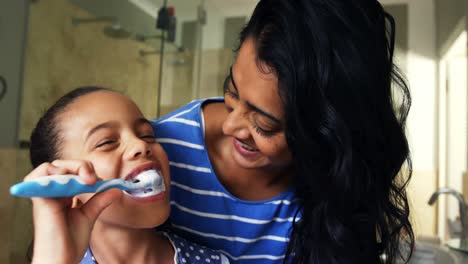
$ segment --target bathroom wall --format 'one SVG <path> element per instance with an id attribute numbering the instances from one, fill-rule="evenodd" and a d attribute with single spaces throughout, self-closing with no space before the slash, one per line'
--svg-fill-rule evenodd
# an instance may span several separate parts
<path id="1" fill-rule="evenodd" d="M 31 226 L 28 221 L 24 221 L 21 223 L 15 224 L 15 220 L 16 216 L 14 208 L 17 203 L 16 199 L 10 196 L 8 190 L 9 186 L 15 182 L 16 169 L 17 157 L 16 159 L 17 151 L 14 149 L 8 149 L 2 148 L 0 151 L 0 167 L 1 171 L 0 175 L 1 179 L 0 184 L 0 226 L 1 230 L 0 241 L 1 244 L 0 249 L 0 263 L 16 263 L 11 261 L 13 259 L 12 254 L 16 254 L 18 252 L 13 252 L 15 243 L 14 242 L 18 241 L 18 237 L 14 234 L 13 230 L 20 227 L 24 230 L 28 230 L 26 235 L 30 237 L 31 233 Z M 24 254 L 28 242 L 25 240 L 19 242 L 23 244 L 19 246 L 18 249 L 22 249 Z M 16 262 L 19 263 L 25 263 L 24 257 L 23 261 Z M 23 210 L 25 213 L 27 210 Z"/>
<path id="2" fill-rule="evenodd" d="M 438 187 L 449 187 L 463 193 L 468 202 L 468 186 L 467 169 L 468 165 L 467 124 L 467 106 L 468 98 L 466 94 L 468 84 L 466 80 L 467 64 L 467 49 L 466 32 L 468 28 L 468 2 L 461 0 L 435 0 L 436 11 L 437 47 L 439 79 L 438 104 L 438 123 L 439 143 L 438 150 L 439 156 L 437 161 L 438 169 Z M 439 237 L 447 239 L 451 235 L 447 223 L 447 219 L 454 220 L 459 214 L 457 201 L 451 197 L 440 197 L 438 204 L 438 231 Z"/>
<path id="3" fill-rule="evenodd" d="M 459 27 L 466 28 L 466 24 L 462 20 L 467 14 L 465 13 L 468 8 L 468 3 L 464 0 L 435 0 L 436 19 L 437 37 L 437 48 L 439 57 L 448 51 L 449 43 L 454 41 L 457 36 L 458 31 L 462 30 Z"/>
<path id="4" fill-rule="evenodd" d="M 147 50 L 152 48 L 130 39 L 113 39 L 103 34 L 102 30 L 109 23 L 90 23 L 73 26 L 71 22 L 71 17 L 93 17 L 93 15 L 74 6 L 67 1 L 61 0 L 44 0 L 31 4 L 29 23 L 30 27 L 27 41 L 22 108 L 21 115 L 20 138 L 27 139 L 41 112 L 37 109 L 44 109 L 65 92 L 79 86 L 94 85 L 109 87 L 123 92 L 136 101 L 146 116 L 153 118 L 156 114 L 156 101 L 159 67 L 159 56 L 155 55 L 143 57 L 139 55 L 139 50 Z"/>
<path id="5" fill-rule="evenodd" d="M 436 111 L 437 81 L 435 11 L 434 2 L 423 0 L 409 0 L 408 5 L 409 31 L 408 29 L 409 40 L 408 69 L 407 74 L 412 96 L 412 107 L 408 119 L 408 132 L 413 162 L 413 175 L 408 192 L 412 205 L 412 218 L 416 235 L 428 235 L 432 236 L 436 234 L 436 207 L 427 205 L 428 198 L 437 189 L 437 167 L 435 162 L 437 156 L 436 119 Z"/>
<path id="6" fill-rule="evenodd" d="M 18 0 L 14 1 L 0 1 L 0 75 L 5 78 L 7 85 L 7 90 L 4 97 L 0 101 L 0 121 L 1 125 L 0 134 L 0 246 L 0 263 L 12 263 L 10 256 L 11 254 L 10 249 L 18 239 L 10 230 L 20 227 L 14 224 L 16 215 L 12 212 L 16 201 L 9 194 L 8 189 L 10 185 L 14 183 L 16 171 L 17 152 L 15 148 L 17 144 L 17 137 L 18 115 L 21 95 L 24 46 L 24 42 L 26 31 L 29 1 L 25 0 Z M 21 227 L 24 230 L 28 230 L 29 226 L 26 225 Z M 18 206 L 23 206 L 24 204 L 16 204 Z M 16 27 L 11 27 L 8 25 L 15 25 Z"/>
<path id="7" fill-rule="evenodd" d="M 169 53 L 164 56 L 164 63 L 163 84 L 161 98 L 161 116 L 166 114 L 185 104 L 193 99 L 210 97 L 223 95 L 223 83 L 228 73 L 229 67 L 233 61 L 233 53 L 232 49 L 210 49 L 202 51 L 199 85 L 198 91 L 193 89 L 196 85 L 191 83 L 198 78 L 190 78 L 198 72 L 193 72 L 192 66 L 195 59 L 192 53 Z"/>
<path id="8" fill-rule="evenodd" d="M 2 94 L 0 101 L 0 122 L 2 125 L 0 132 L 0 148 L 13 148 L 16 146 L 18 125 L 17 118 L 19 111 L 19 107 L 21 94 L 24 50 L 24 43 L 26 35 L 29 0 L 18 0 L 16 1 L 0 1 L 0 76 L 4 81 L 6 85 L 0 85 L 0 94 Z M 16 25 L 14 28 L 8 25 Z"/>
<path id="9" fill-rule="evenodd" d="M 436 90 L 437 86 L 436 69 L 436 38 L 434 2 L 425 0 L 378 0 L 397 17 L 407 16 L 407 30 L 401 28 L 397 20 L 397 55 L 396 61 L 404 72 L 412 97 L 412 105 L 407 122 L 407 132 L 411 153 L 413 169 L 412 177 L 407 190 L 411 209 L 411 219 L 416 236 L 436 236 L 436 207 L 427 205 L 427 201 L 437 186 L 437 171 L 435 162 L 436 156 L 436 136 L 435 132 L 436 124 Z M 407 35 L 406 41 L 398 35 L 405 34 L 405 30 Z M 399 52 L 406 53 L 406 56 L 399 56 Z M 406 11 L 402 9 L 401 5 L 406 5 Z M 407 41 L 407 50 L 403 49 Z"/>

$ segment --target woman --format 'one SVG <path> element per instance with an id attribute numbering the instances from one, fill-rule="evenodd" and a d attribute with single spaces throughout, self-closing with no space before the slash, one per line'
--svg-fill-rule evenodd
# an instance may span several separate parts
<path id="1" fill-rule="evenodd" d="M 408 144 L 404 132 L 410 101 L 409 90 L 393 65 L 394 21 L 376 0 L 261 0 L 240 36 L 240 46 L 236 60 L 226 81 L 224 99 L 207 99 L 193 102 L 169 115 L 153 122 L 155 131 L 170 160 L 172 180 L 172 221 L 174 230 L 198 242 L 222 251 L 235 263 L 393 263 L 402 255 L 406 261 L 410 257 L 400 250 L 402 244 L 413 247 L 414 239 L 409 219 L 409 209 L 405 188 L 411 174 Z M 397 104 L 393 99 L 397 91 L 403 100 Z"/>

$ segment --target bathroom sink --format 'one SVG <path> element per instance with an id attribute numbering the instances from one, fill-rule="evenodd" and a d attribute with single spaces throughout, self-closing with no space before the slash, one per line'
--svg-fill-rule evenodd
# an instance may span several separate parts
<path id="1" fill-rule="evenodd" d="M 461 264 L 468 263 L 468 254 L 463 253 L 451 250 L 447 247 L 435 244 L 421 243 L 416 242 L 415 250 L 413 251 L 413 255 L 409 263 L 412 264 Z"/>
<path id="2" fill-rule="evenodd" d="M 449 248 L 455 250 L 468 254 L 468 239 L 467 239 L 453 238 L 455 239 L 451 239 L 446 243 Z"/>

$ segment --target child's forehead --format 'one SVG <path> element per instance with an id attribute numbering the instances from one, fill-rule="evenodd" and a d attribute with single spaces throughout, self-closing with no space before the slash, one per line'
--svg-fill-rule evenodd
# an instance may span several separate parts
<path id="1" fill-rule="evenodd" d="M 75 100 L 75 103 L 79 103 L 84 104 L 82 103 L 93 104 L 111 102 L 132 102 L 131 99 L 117 92 L 105 90 L 98 90 L 100 91 L 96 91 L 86 94 L 85 94 L 79 97 Z"/>
<path id="2" fill-rule="evenodd" d="M 93 112 L 105 114 L 110 114 L 114 112 L 120 112 L 139 113 L 140 111 L 134 102 L 129 98 L 125 96 L 115 92 L 109 91 L 98 91 L 88 94 L 84 95 L 76 99 L 68 108 L 69 112 L 74 112 L 74 114 Z"/>
<path id="3" fill-rule="evenodd" d="M 111 121 L 126 123 L 131 123 L 144 117 L 141 112 L 134 102 L 127 97 L 114 92 L 104 91 L 99 91 L 79 97 L 79 98 L 69 105 L 61 115 L 60 122 L 64 128 L 71 129 L 85 129 L 90 126 L 101 123 Z"/>

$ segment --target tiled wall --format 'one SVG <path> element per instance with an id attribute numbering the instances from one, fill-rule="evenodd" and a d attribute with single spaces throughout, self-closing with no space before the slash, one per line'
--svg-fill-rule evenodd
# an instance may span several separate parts
<path id="1" fill-rule="evenodd" d="M 185 104 L 193 99 L 217 96 L 222 96 L 223 92 L 223 85 L 225 78 L 228 74 L 229 67 L 233 62 L 233 51 L 230 49 L 212 49 L 203 51 L 200 64 L 200 79 L 194 78 L 194 75 L 197 74 L 197 58 L 191 53 L 173 53 L 165 54 L 164 61 L 163 81 L 161 97 L 161 115 L 166 114 L 178 107 Z M 198 92 L 195 87 L 198 81 Z"/>
<path id="2" fill-rule="evenodd" d="M 16 150 L 12 149 L 2 149 L 0 152 L 0 167 L 1 171 L 0 176 L 2 180 L 0 182 L 0 228 L 1 228 L 0 243 L 2 246 L 0 248 L 0 263 L 9 263 L 12 232 L 11 233 L 14 216 L 13 209 L 14 198 L 9 195 L 8 191 L 8 187 L 13 183 L 15 179 L 16 169 L 15 165 L 16 161 Z"/>
<path id="3" fill-rule="evenodd" d="M 12 149 L 0 149 L 0 217 L 0 242 L 2 246 L 0 246 L 0 263 L 27 263 L 26 258 L 26 251 L 32 236 L 31 209 L 31 205 L 30 200 L 11 197 L 8 190 L 10 186 L 21 179 L 30 169 L 29 162 L 22 162 L 27 160 L 28 151 Z"/>
<path id="4" fill-rule="evenodd" d="M 436 235 L 437 220 L 436 213 L 437 206 L 436 204 L 432 206 L 428 204 L 429 199 L 432 194 L 437 188 L 436 179 L 437 179 L 436 172 L 432 171 L 428 171 L 414 170 L 407 191 L 408 198 L 410 203 L 410 212 L 411 222 L 413 226 L 413 230 L 416 236 L 420 236 L 431 237 Z"/>
<path id="5" fill-rule="evenodd" d="M 29 23 L 29 31 L 27 39 L 23 97 L 21 112 L 20 138 L 26 139 L 41 113 L 40 109 L 44 109 L 66 92 L 79 86 L 92 85 L 104 86 L 122 91 L 135 100 L 145 114 L 149 117 L 156 116 L 156 101 L 159 67 L 159 56 L 140 56 L 138 51 L 151 49 L 148 45 L 129 39 L 113 39 L 103 34 L 102 29 L 110 24 L 106 23 L 88 23 L 75 26 L 71 24 L 71 17 L 92 17 L 92 15 L 72 5 L 68 1 L 60 0 L 44 0 L 31 3 Z"/>

